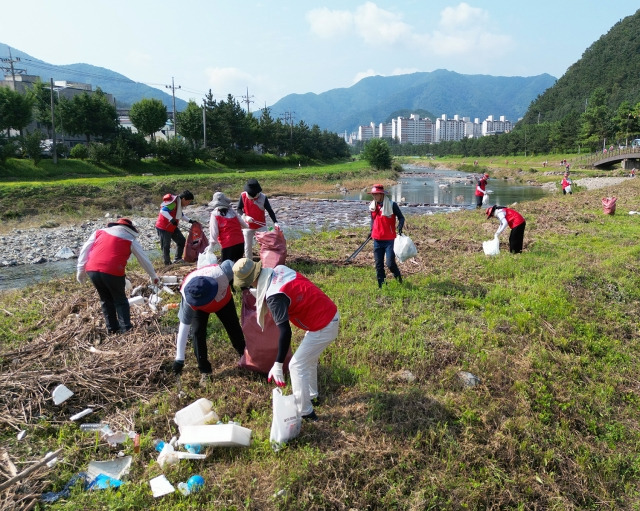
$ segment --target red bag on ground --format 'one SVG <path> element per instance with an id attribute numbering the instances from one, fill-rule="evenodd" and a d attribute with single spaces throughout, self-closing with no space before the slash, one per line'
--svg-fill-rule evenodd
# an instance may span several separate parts
<path id="1" fill-rule="evenodd" d="M 194 221 L 191 225 L 185 245 L 184 255 L 183 258 L 185 262 L 196 262 L 200 253 L 204 252 L 208 248 L 209 243 L 201 224 L 198 222 Z"/>
<path id="2" fill-rule="evenodd" d="M 265 314 L 263 331 L 257 323 L 257 312 L 255 304 L 255 299 L 247 288 L 242 293 L 241 326 L 243 331 L 246 345 L 244 353 L 238 362 L 239 366 L 252 371 L 268 374 L 276 359 L 278 352 L 278 345 L 280 330 L 273 320 L 269 311 Z M 290 347 L 283 366 L 283 371 L 288 371 L 288 365 L 293 353 Z"/>
<path id="3" fill-rule="evenodd" d="M 286 241 L 283 232 L 279 228 L 272 231 L 256 232 L 255 235 L 257 240 L 260 245 L 260 259 L 264 268 L 274 268 L 275 266 L 285 264 L 287 254 Z"/>
<path id="4" fill-rule="evenodd" d="M 615 214 L 617 197 L 604 197 L 606 198 L 602 198 L 602 200 L 603 210 L 604 214 L 614 215 Z"/>

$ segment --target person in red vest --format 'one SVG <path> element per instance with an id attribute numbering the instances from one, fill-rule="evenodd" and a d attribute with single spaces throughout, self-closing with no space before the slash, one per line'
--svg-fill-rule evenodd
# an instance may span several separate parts
<path id="1" fill-rule="evenodd" d="M 336 305 L 326 294 L 300 273 L 284 265 L 278 265 L 273 268 L 262 268 L 261 262 L 256 262 L 247 258 L 242 258 L 233 265 L 234 283 L 241 288 L 251 288 L 256 295 L 257 320 L 259 325 L 263 325 L 263 319 L 267 308 L 279 329 L 278 352 L 272 368 L 268 374 L 268 380 L 283 388 L 286 384 L 283 372 L 283 365 L 291 343 L 292 334 L 291 323 L 306 332 L 303 339 L 290 360 L 289 367 L 292 389 L 299 412 L 303 419 L 313 421 L 319 420 L 313 408 L 313 400 L 318 399 L 317 365 L 320 355 L 324 350 L 338 335 L 340 316 Z"/>
<path id="2" fill-rule="evenodd" d="M 159 214 L 155 225 L 159 238 L 164 264 L 171 265 L 170 252 L 171 241 L 173 240 L 177 245 L 175 259 L 172 263 L 183 263 L 183 252 L 186 241 L 184 236 L 178 226 L 180 220 L 185 220 L 193 224 L 193 220 L 186 216 L 182 209 L 191 204 L 194 199 L 194 195 L 189 190 L 185 190 L 179 195 L 167 194 L 163 196 L 163 200 Z"/>
<path id="3" fill-rule="evenodd" d="M 486 190 L 486 186 L 489 178 L 489 173 L 484 173 L 478 181 L 475 191 L 476 201 L 476 205 L 477 209 L 481 208 L 483 199 L 486 194 L 487 194 Z"/>
<path id="4" fill-rule="evenodd" d="M 276 229 L 280 229 L 274 212 L 270 204 L 259 183 L 255 178 L 251 178 L 247 182 L 239 200 L 236 208 L 239 214 L 244 215 L 244 219 L 250 228 L 243 230 L 244 238 L 244 256 L 248 258 L 252 257 L 254 235 L 256 231 L 266 231 L 266 216 L 265 212 L 268 213 Z"/>
<path id="5" fill-rule="evenodd" d="M 82 284 L 89 278 L 96 289 L 99 295 L 108 333 L 126 332 L 132 328 L 130 317 L 130 306 L 125 291 L 125 268 L 129 257 L 133 253 L 142 267 L 149 275 L 154 284 L 158 283 L 159 279 L 151 263 L 137 239 L 138 231 L 129 218 L 120 218 L 116 222 L 108 223 L 106 228 L 95 231 L 81 248 L 77 263 L 77 281 Z"/>
<path id="6" fill-rule="evenodd" d="M 221 249 L 221 262 L 228 260 L 234 262 L 243 257 L 245 243 L 242 229 L 249 229 L 249 225 L 244 220 L 241 216 L 237 215 L 231 207 L 231 201 L 221 192 L 216 192 L 213 196 L 213 200 L 208 205 L 213 207 L 210 217 L 210 250 L 212 253 L 216 245 L 220 245 Z"/>
<path id="7" fill-rule="evenodd" d="M 572 182 L 570 178 L 569 177 L 569 172 L 565 172 L 561 183 L 563 194 L 564 195 L 568 194 L 572 195 Z"/>
<path id="8" fill-rule="evenodd" d="M 509 248 L 511 253 L 521 253 L 523 248 L 523 241 L 526 224 L 524 217 L 516 211 L 510 208 L 495 205 L 486 209 L 487 218 L 495 217 L 501 222 L 495 234 L 496 239 L 504 230 L 508 225 L 511 229 L 509 240 Z"/>
<path id="9" fill-rule="evenodd" d="M 372 187 L 371 193 L 373 200 L 369 206 L 371 218 L 371 237 L 374 241 L 373 249 L 377 280 L 379 289 L 385 282 L 386 275 L 384 267 L 385 257 L 387 266 L 398 282 L 402 284 L 402 276 L 396 262 L 394 250 L 394 241 L 396 237 L 396 220 L 398 221 L 397 232 L 401 235 L 405 219 L 398 205 L 388 197 L 382 184 L 377 184 Z"/>
<path id="10" fill-rule="evenodd" d="M 190 328 L 192 332 L 193 347 L 201 376 L 200 384 L 205 385 L 211 380 L 212 367 L 208 357 L 208 353 L 206 341 L 208 320 L 211 313 L 215 313 L 221 322 L 227 333 L 233 347 L 240 356 L 244 355 L 245 341 L 234 303 L 229 283 L 233 278 L 232 261 L 226 261 L 219 265 L 215 264 L 202 267 L 191 272 L 184 278 L 181 288 L 181 301 L 179 306 L 178 315 L 180 322 L 176 342 L 176 357 L 173 364 L 173 371 L 176 376 L 181 375 L 184 365 L 186 346 Z"/>

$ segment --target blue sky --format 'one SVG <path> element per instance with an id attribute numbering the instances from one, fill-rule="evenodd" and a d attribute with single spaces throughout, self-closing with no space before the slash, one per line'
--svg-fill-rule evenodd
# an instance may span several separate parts
<path id="1" fill-rule="evenodd" d="M 263 0 L 185 0 L 181 2 L 160 0 L 65 0 L 58 3 L 44 0 L 19 0 L 3 2 L 0 42 L 56 65 L 84 62 L 116 71 L 130 78 L 162 89 L 173 80 L 183 88 L 175 92 L 178 97 L 200 101 L 209 89 L 217 99 L 250 95 L 252 111 L 266 106 L 291 93 L 317 93 L 350 86 L 365 76 L 398 74 L 446 69 L 464 74 L 484 74 L 500 76 L 531 76 L 547 73 L 559 78 L 591 44 L 609 31 L 621 19 L 635 13 L 639 6 L 637 0 L 540 0 L 524 2 L 516 0 L 469 0 L 465 2 L 438 0 L 347 1 Z M 5 57 L 5 47 L 0 45 L 0 57 Z"/>

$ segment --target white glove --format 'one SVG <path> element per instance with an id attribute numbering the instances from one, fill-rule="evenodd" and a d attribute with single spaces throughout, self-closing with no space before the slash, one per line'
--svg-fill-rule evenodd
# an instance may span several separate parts
<path id="1" fill-rule="evenodd" d="M 498 239 L 499 238 L 499 234 L 497 232 L 494 236 L 494 239 Z"/>
<path id="2" fill-rule="evenodd" d="M 279 363 L 275 362 L 268 374 L 268 382 L 272 382 L 272 379 L 278 387 L 283 387 L 286 385 L 283 372 L 283 363 Z"/>
<path id="3" fill-rule="evenodd" d="M 279 230 L 281 229 L 279 223 L 275 222 L 277 223 L 274 223 L 274 226 L 275 230 Z"/>
<path id="4" fill-rule="evenodd" d="M 254 219 L 251 217 L 246 215 L 244 216 L 245 222 L 250 223 L 254 222 Z"/>
<path id="5" fill-rule="evenodd" d="M 211 242 L 208 247 L 207 249 L 208 253 L 209 253 L 213 254 L 218 245 L 218 243 L 216 242 Z"/>
<path id="6" fill-rule="evenodd" d="M 77 276 L 76 276 L 78 283 L 83 284 L 87 281 L 88 277 L 85 271 L 84 270 L 80 270 L 77 272 Z"/>

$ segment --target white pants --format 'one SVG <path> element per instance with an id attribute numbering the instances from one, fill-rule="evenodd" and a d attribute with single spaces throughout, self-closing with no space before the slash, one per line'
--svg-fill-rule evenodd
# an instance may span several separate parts
<path id="1" fill-rule="evenodd" d="M 268 230 L 266 226 L 264 226 L 257 229 L 242 229 L 243 234 L 244 238 L 244 257 L 250 259 L 252 258 L 253 246 L 254 236 L 255 232 L 264 232 Z"/>
<path id="2" fill-rule="evenodd" d="M 312 399 L 318 396 L 317 370 L 319 357 L 324 350 L 338 335 L 340 315 L 337 311 L 335 316 L 327 326 L 316 332 L 307 331 L 301 343 L 290 360 L 289 367 L 292 389 L 300 415 L 309 415 L 313 410 Z"/>

